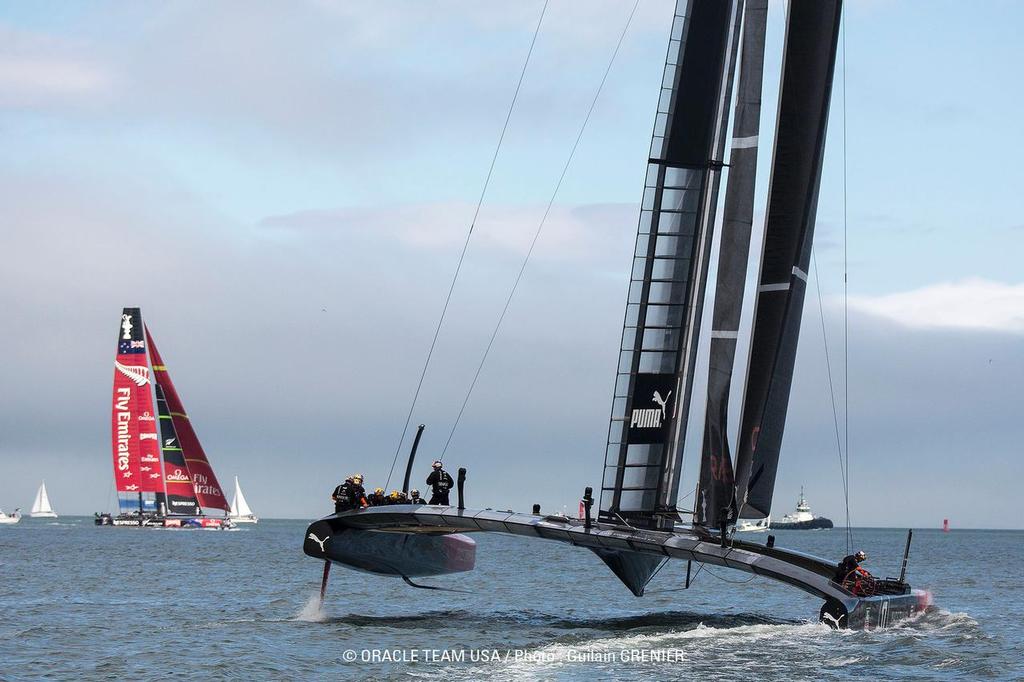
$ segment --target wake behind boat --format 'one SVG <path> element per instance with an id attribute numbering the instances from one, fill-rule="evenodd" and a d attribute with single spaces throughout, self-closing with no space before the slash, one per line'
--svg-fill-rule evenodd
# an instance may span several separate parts
<path id="1" fill-rule="evenodd" d="M 35 518 L 58 518 L 50 503 L 45 484 L 43 480 L 38 490 L 30 511 L 30 517 Z"/>
<path id="2" fill-rule="evenodd" d="M 143 323 L 140 308 L 125 308 L 122 313 L 115 364 L 112 409 L 112 439 L 114 480 L 118 498 L 119 515 L 96 515 L 95 525 L 183 528 L 224 528 L 232 526 L 226 515 L 230 508 L 150 333 Z M 222 517 L 206 516 L 206 509 L 220 510 L 226 514 Z"/>

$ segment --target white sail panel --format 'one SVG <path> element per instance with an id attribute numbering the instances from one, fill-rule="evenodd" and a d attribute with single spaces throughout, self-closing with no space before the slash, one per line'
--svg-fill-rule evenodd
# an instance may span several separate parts
<path id="1" fill-rule="evenodd" d="M 38 489 L 30 512 L 30 516 L 35 517 L 43 517 L 56 518 L 57 516 L 52 508 L 44 482 L 43 481 Z"/>
<path id="2" fill-rule="evenodd" d="M 230 508 L 229 517 L 234 520 L 256 521 L 256 517 L 247 502 L 240 486 L 237 475 L 235 477 L 235 486 Z"/>

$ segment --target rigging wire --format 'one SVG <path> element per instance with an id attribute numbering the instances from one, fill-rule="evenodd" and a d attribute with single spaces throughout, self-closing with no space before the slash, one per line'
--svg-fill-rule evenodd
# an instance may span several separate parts
<path id="1" fill-rule="evenodd" d="M 844 421 L 845 456 L 846 460 L 845 475 L 846 484 L 845 503 L 848 551 L 852 551 L 853 540 L 850 519 L 849 504 L 850 460 L 849 437 L 849 311 L 848 300 L 848 196 L 847 113 L 847 60 L 846 13 L 842 14 L 841 24 L 843 55 L 842 65 L 843 105 L 843 176 L 843 266 L 844 270 L 843 283 L 844 317 Z"/>
<path id="2" fill-rule="evenodd" d="M 844 449 L 841 438 L 838 411 L 836 401 L 825 321 L 816 252 L 812 243 L 812 259 L 818 302 L 828 382 L 833 416 L 834 426 L 840 470 L 843 484 L 844 497 L 848 502 L 848 483 L 844 460 Z M 851 539 L 847 530 L 847 554 L 851 553 Z M 847 527 L 849 529 L 849 509 L 847 501 L 846 515 Z"/>
<path id="3" fill-rule="evenodd" d="M 549 0 L 545 0 L 533 34 L 527 55 L 525 60 L 497 142 L 483 186 L 445 299 L 413 397 L 394 456 L 385 487 L 389 485 L 400 452 L 405 439 L 432 356 L 464 261 L 470 240 L 492 177 L 498 156 L 514 110 L 548 5 Z"/>
<path id="4" fill-rule="evenodd" d="M 752 574 L 748 579 L 744 580 L 730 580 L 722 577 L 718 575 L 709 569 L 706 571 L 712 576 L 726 583 L 737 585 L 747 584 L 751 582 L 758 577 L 757 574 Z M 693 582 L 693 579 L 691 579 L 691 586 Z M 707 565 L 706 564 L 702 564 L 702 567 Z"/>
<path id="5" fill-rule="evenodd" d="M 501 327 L 547 219 L 580 143 L 600 95 L 639 5 L 639 0 L 635 0 L 604 73 L 581 126 L 539 223 L 533 236 L 531 243 L 507 297 L 461 406 L 441 453 L 442 459 L 448 449 L 474 390 L 487 358 Z"/>

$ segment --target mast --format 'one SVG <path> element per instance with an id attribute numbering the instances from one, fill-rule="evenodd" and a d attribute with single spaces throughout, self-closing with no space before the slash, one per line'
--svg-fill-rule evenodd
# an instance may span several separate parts
<path id="1" fill-rule="evenodd" d="M 740 14 L 732 0 L 677 0 L 649 160 L 630 285 L 606 452 L 600 511 L 601 520 L 647 527 L 671 528 L 677 516 L 676 505 L 709 255 L 722 162 Z"/>
<path id="2" fill-rule="evenodd" d="M 112 410 L 112 445 L 114 476 L 120 510 L 124 512 L 139 511 L 156 511 L 155 493 L 163 493 L 163 488 L 150 382 L 150 371 L 140 308 L 124 308 L 121 318 L 114 372 Z"/>
<path id="3" fill-rule="evenodd" d="M 737 100 L 719 250 L 715 299 L 710 338 L 709 378 L 698 489 L 696 497 L 694 523 L 709 528 L 719 528 L 722 509 L 733 507 L 734 475 L 728 435 L 729 397 L 741 316 L 753 219 L 768 0 L 747 0 L 745 4 Z"/>
<path id="4" fill-rule="evenodd" d="M 775 146 L 752 337 L 736 467 L 736 496 L 741 518 L 763 518 L 770 513 L 794 367 L 814 229 L 834 68 L 841 21 L 841 0 L 793 0 L 789 5 Z"/>
<path id="5" fill-rule="evenodd" d="M 193 498 L 197 507 L 197 512 L 177 512 L 173 505 L 171 509 L 177 513 L 201 513 L 201 508 L 215 508 L 227 512 L 231 509 L 195 432 L 157 348 L 147 328 L 145 334 L 151 348 L 153 368 L 159 401 L 168 418 L 161 412 L 162 428 L 165 422 L 170 428 L 163 442 L 166 465 L 165 472 L 171 470 L 173 463 L 176 473 L 173 482 L 171 474 L 166 474 L 169 502 L 173 502 L 172 483 L 185 483 L 184 474 L 190 479 Z M 174 486 L 174 494 L 188 500 L 180 487 Z"/>

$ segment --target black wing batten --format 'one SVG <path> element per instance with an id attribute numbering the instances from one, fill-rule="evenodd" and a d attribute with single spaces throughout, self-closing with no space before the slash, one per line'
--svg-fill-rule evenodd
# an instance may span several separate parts
<path id="1" fill-rule="evenodd" d="M 644 190 L 611 417 L 600 508 L 602 519 L 647 527 L 670 527 L 674 522 L 685 433 L 707 269 L 730 97 L 732 68 L 738 39 L 738 13 L 735 2 L 716 0 L 678 0 L 673 24 Z"/>
<path id="2" fill-rule="evenodd" d="M 777 128 L 763 250 L 741 424 L 736 473 L 736 489 L 741 518 L 763 518 L 770 513 L 794 367 L 814 229 L 831 91 L 841 21 L 841 0 L 793 0 L 789 6 Z"/>
<path id="3" fill-rule="evenodd" d="M 730 392 L 745 286 L 753 220 L 768 0 L 747 0 L 744 8 L 743 29 L 734 126 L 732 135 L 728 179 L 724 205 L 710 343 L 709 373 L 702 453 L 694 520 L 698 524 L 711 528 L 718 527 L 723 509 L 729 509 L 728 516 L 734 516 L 734 472 L 729 444 L 727 424 Z"/>

